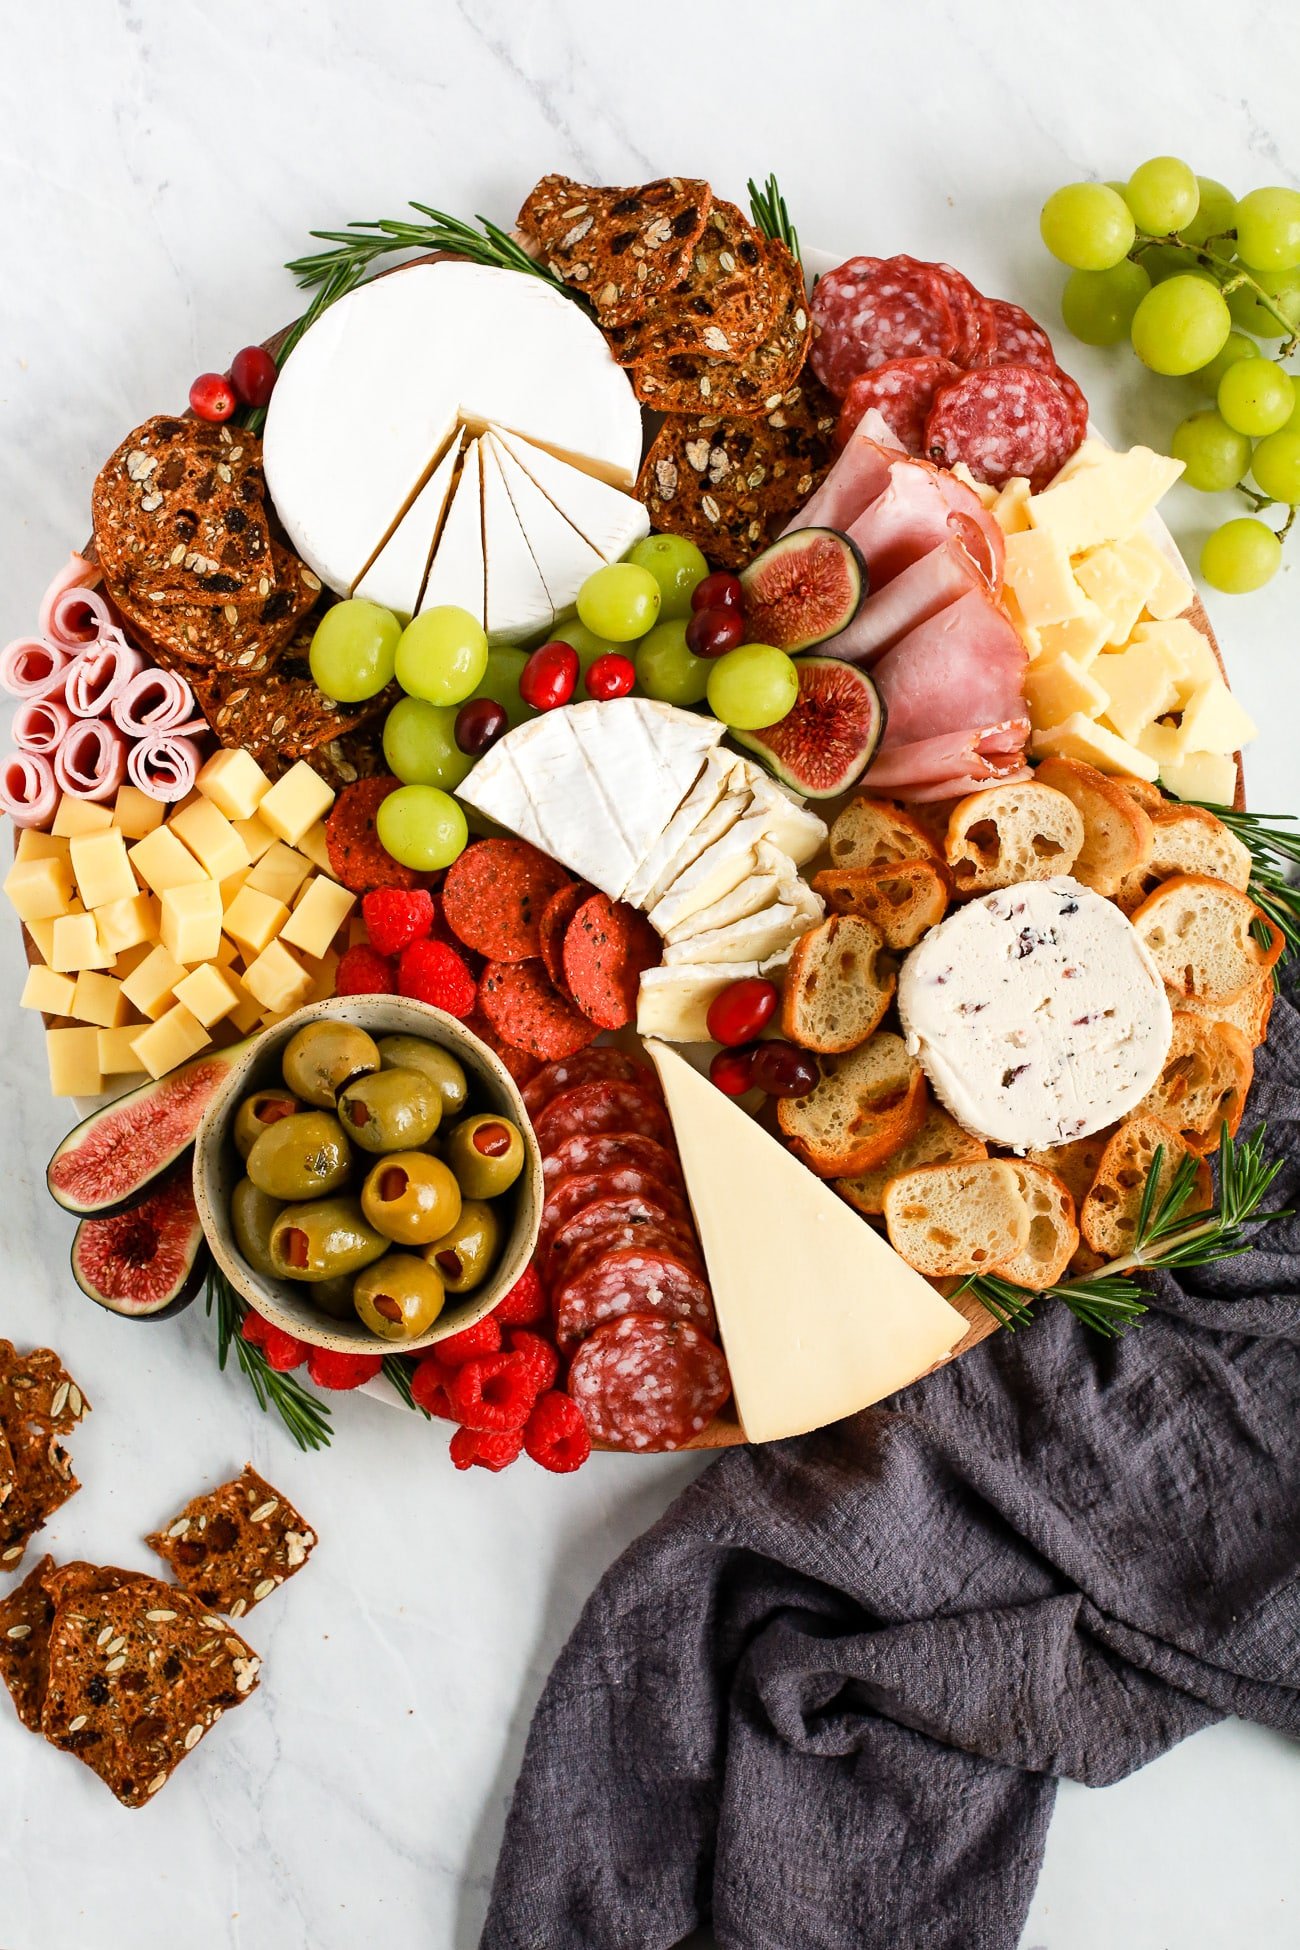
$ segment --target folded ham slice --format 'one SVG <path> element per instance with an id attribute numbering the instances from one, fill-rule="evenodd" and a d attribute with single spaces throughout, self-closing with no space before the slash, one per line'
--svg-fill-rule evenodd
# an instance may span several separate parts
<path id="1" fill-rule="evenodd" d="M 116 630 L 109 630 L 100 642 L 85 650 L 69 667 L 64 695 L 68 708 L 74 717 L 81 719 L 102 717 L 144 667 L 144 658 L 141 652 L 128 645 Z"/>
<path id="2" fill-rule="evenodd" d="M 16 709 L 12 724 L 12 736 L 20 751 L 51 757 L 67 734 L 73 720 L 63 701 L 53 697 L 37 697 L 28 699 Z"/>
<path id="3" fill-rule="evenodd" d="M 1028 719 L 1018 719 L 999 726 L 945 733 L 882 750 L 866 774 L 866 782 L 872 790 L 915 800 L 952 797 L 994 782 L 1014 782 L 1030 775 L 1024 763 L 1024 745 L 1029 732 Z"/>
<path id="4" fill-rule="evenodd" d="M 869 595 L 852 624 L 819 648 L 820 652 L 868 666 L 919 625 L 971 592 L 987 588 L 985 577 L 959 538 L 952 536 Z"/>
<path id="5" fill-rule="evenodd" d="M 891 462 L 905 452 L 878 410 L 868 410 L 820 486 L 784 532 L 811 527 L 828 527 L 843 531 L 888 487 Z"/>
<path id="6" fill-rule="evenodd" d="M 101 720 L 87 719 L 76 723 L 62 741 L 54 757 L 54 776 L 59 788 L 71 796 L 92 801 L 101 801 L 114 796 L 125 776 L 127 761 L 126 741 L 114 725 Z"/>
<path id="7" fill-rule="evenodd" d="M 919 625 L 879 659 L 871 674 L 888 713 L 883 743 L 885 749 L 975 727 L 995 727 L 1027 718 L 1022 686 L 1027 660 L 1023 644 L 1006 613 L 988 593 L 976 589 Z"/>
<path id="8" fill-rule="evenodd" d="M 870 589 L 876 592 L 931 551 L 957 537 L 993 592 L 1000 591 L 1006 545 L 1000 525 L 983 507 L 975 493 L 950 474 L 920 459 L 898 458 L 890 463 L 888 484 L 846 530 L 866 561 Z"/>
<path id="9" fill-rule="evenodd" d="M 48 827 L 57 809 L 59 794 L 50 760 L 43 755 L 25 752 L 12 752 L 0 762 L 0 811 L 7 813 L 16 827 Z"/>

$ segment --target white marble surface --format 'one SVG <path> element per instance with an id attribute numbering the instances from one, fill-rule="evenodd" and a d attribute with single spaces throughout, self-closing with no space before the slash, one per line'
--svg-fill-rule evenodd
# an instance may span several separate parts
<path id="1" fill-rule="evenodd" d="M 953 258 L 981 284 L 1052 313 L 1059 278 L 1036 244 L 1035 209 L 1047 190 L 1082 173 L 1122 174 L 1151 149 L 1171 149 L 1239 188 L 1287 177 L 1300 35 L 1278 7 L 1228 19 L 1206 0 L 999 5 L 719 4 L 449 0 L 229 0 L 221 9 L 171 0 L 0 0 L 0 196 L 7 234 L 0 297 L 0 636 L 29 628 L 44 580 L 86 530 L 87 491 L 99 458 L 143 415 L 181 402 L 190 377 L 295 313 L 282 259 L 304 248 L 309 227 L 399 211 L 408 196 L 507 219 L 534 176 L 553 166 L 611 181 L 689 169 L 738 196 L 748 175 L 776 169 L 806 238 L 834 247 Z M 317 1522 L 323 1541 L 308 1573 L 250 1623 L 268 1665 L 262 1690 L 146 1813 L 124 1814 L 87 1773 L 0 1718 L 0 1950 L 118 1950 L 126 1942 L 184 1940 L 195 1950 L 346 1950 L 373 1934 L 393 1950 L 467 1950 L 474 1942 L 526 1723 L 547 1669 L 599 1572 L 695 1472 L 692 1461 L 598 1458 L 577 1478 L 455 1476 L 439 1435 L 368 1400 L 340 1400 L 333 1452 L 303 1459 L 215 1365 L 201 1309 L 170 1325 L 129 1327 L 76 1300 L 65 1267 L 71 1228 L 45 1201 L 39 1170 L 66 1118 L 46 1097 L 36 1025 L 11 1018 L 0 1082 L 6 1196 L 0 1334 L 58 1345 L 98 1406 L 75 1446 L 85 1490 L 49 1528 L 55 1550 L 144 1565 L 140 1535 L 182 1496 L 253 1458 Z M 1132 1781 L 1101 1794 L 1064 1788 L 1025 1944 L 1040 1949 L 1281 1949 L 1296 1942 L 1300 1776 L 1293 1747 L 1230 1725 L 1202 1735 Z M 1299 709 L 1293 566 L 1264 595 L 1211 601 L 1237 686 L 1266 729 L 1249 769 L 1255 805 L 1300 810 L 1294 751 Z M 1067 343 L 1061 348 L 1117 440 L 1169 428 L 1183 389 Z M 2 929 L 0 985 L 14 995 L 20 976 L 16 930 Z M 1193 531 L 1205 510 L 1189 496 L 1173 517 Z"/>

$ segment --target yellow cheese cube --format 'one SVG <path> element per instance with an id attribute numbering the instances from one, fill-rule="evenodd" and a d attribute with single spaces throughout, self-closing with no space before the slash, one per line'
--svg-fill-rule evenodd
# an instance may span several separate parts
<path id="1" fill-rule="evenodd" d="M 103 831 L 76 836 L 70 842 L 71 863 L 81 900 L 86 907 L 92 909 L 133 898 L 139 890 L 128 856 L 125 839 L 118 829 L 110 828 Z"/>
<path id="2" fill-rule="evenodd" d="M 270 781 L 250 753 L 239 749 L 222 749 L 208 759 L 198 774 L 196 789 L 230 821 L 244 821 L 251 818 L 270 786 Z"/>
<path id="3" fill-rule="evenodd" d="M 1030 624 L 1025 618 L 1015 594 L 1009 587 L 1003 587 L 1001 600 L 1025 648 L 1030 661 L 1042 654 L 1043 644 L 1041 631 Z"/>
<path id="4" fill-rule="evenodd" d="M 985 510 L 991 510 L 998 498 L 998 490 L 987 483 L 981 482 L 976 479 L 965 462 L 958 461 L 951 470 L 954 476 L 975 493 Z"/>
<path id="5" fill-rule="evenodd" d="M 240 999 L 239 992 L 228 976 L 214 964 L 207 964 L 196 968 L 175 987 L 175 1000 L 186 1007 L 203 1026 L 209 1029 L 235 1011 Z"/>
<path id="6" fill-rule="evenodd" d="M 1179 736 L 1177 726 L 1168 722 L 1152 722 L 1143 728 L 1136 742 L 1140 750 L 1157 763 L 1162 777 L 1166 766 L 1177 759 Z"/>
<path id="7" fill-rule="evenodd" d="M 313 1003 L 330 999 L 335 994 L 335 978 L 340 957 L 336 950 L 330 949 L 320 960 L 312 972 L 312 989 L 306 1001 Z"/>
<path id="8" fill-rule="evenodd" d="M 1139 446 L 1122 453 L 1108 453 L 1031 497 L 1026 507 L 1031 526 L 1054 536 L 1069 557 L 1105 543 L 1129 539 L 1184 469 L 1181 463 Z"/>
<path id="9" fill-rule="evenodd" d="M 130 1009 L 122 990 L 121 981 L 112 976 L 90 971 L 82 971 L 77 978 L 71 1015 L 79 1021 L 110 1029 L 120 1027 L 129 1020 Z"/>
<path id="10" fill-rule="evenodd" d="M 1108 626 L 1107 643 L 1117 647 L 1127 643 L 1158 580 L 1158 570 L 1141 551 L 1134 552 L 1130 543 L 1114 543 L 1089 551 L 1074 563 L 1074 573 L 1078 584 L 1106 617 Z"/>
<path id="11" fill-rule="evenodd" d="M 263 1013 L 261 1002 L 247 991 L 241 977 L 230 971 L 228 977 L 236 989 L 238 1000 L 236 1007 L 227 1019 L 229 1025 L 241 1035 L 247 1035 L 260 1023 Z"/>
<path id="12" fill-rule="evenodd" d="M 225 912 L 223 930 L 247 953 L 260 954 L 279 932 L 290 913 L 285 903 L 245 884 Z"/>
<path id="13" fill-rule="evenodd" d="M 1149 564 L 1153 579 L 1145 606 L 1149 615 L 1159 621 L 1178 617 L 1190 604 L 1194 593 L 1192 585 L 1178 563 L 1146 532 L 1140 530 L 1129 539 L 1126 547 L 1132 556 L 1143 559 Z"/>
<path id="14" fill-rule="evenodd" d="M 130 848 L 128 857 L 137 874 L 154 893 L 160 895 L 168 889 L 199 883 L 208 878 L 204 869 L 189 850 L 163 825 Z"/>
<path id="15" fill-rule="evenodd" d="M 232 822 L 208 799 L 196 798 L 194 802 L 172 817 L 169 828 L 188 848 L 212 879 L 219 882 L 235 874 L 245 872 L 250 864 L 247 849 Z"/>
<path id="16" fill-rule="evenodd" d="M 186 969 L 160 944 L 122 981 L 123 993 L 134 1008 L 151 1020 L 158 1020 L 171 1005 L 176 985 L 185 977 Z"/>
<path id="17" fill-rule="evenodd" d="M 1235 796 L 1237 783 L 1237 766 L 1234 758 L 1226 754 L 1197 752 L 1178 755 L 1165 763 L 1161 771 L 1161 783 L 1181 800 L 1193 800 L 1209 804 L 1231 806 Z"/>
<path id="18" fill-rule="evenodd" d="M 1234 753 L 1258 735 L 1256 725 L 1220 677 L 1216 677 L 1196 689 L 1184 707 L 1179 734 L 1179 752 L 1185 754 L 1205 752 L 1222 755 Z"/>
<path id="19" fill-rule="evenodd" d="M 244 844 L 251 862 L 256 863 L 276 842 L 275 837 L 267 826 L 257 817 L 235 822 L 236 828 Z"/>
<path id="20" fill-rule="evenodd" d="M 335 936 L 356 904 L 356 897 L 327 877 L 319 874 L 306 889 L 302 899 L 282 929 L 279 937 L 286 945 L 297 948 L 317 960 L 324 956 Z"/>
<path id="21" fill-rule="evenodd" d="M 155 951 L 157 943 L 154 937 L 128 948 L 117 952 L 114 971 L 119 980 L 125 981 Z"/>
<path id="22" fill-rule="evenodd" d="M 248 878 L 248 870 L 246 870 L 228 876 L 219 883 L 221 897 L 223 908 L 229 907 Z"/>
<path id="23" fill-rule="evenodd" d="M 69 1017 L 73 1012 L 72 1007 L 76 984 L 70 975 L 58 973 L 42 965 L 33 965 L 29 970 L 20 998 L 20 1006 L 54 1016 Z"/>
<path id="24" fill-rule="evenodd" d="M 67 838 L 107 828 L 112 825 L 112 810 L 106 805 L 79 799 L 71 795 L 64 795 L 61 799 L 50 830 L 54 835 Z"/>
<path id="25" fill-rule="evenodd" d="M 1179 706 L 1185 706 L 1196 690 L 1220 677 L 1220 668 L 1206 636 L 1185 618 L 1138 624 L 1133 633 L 1133 643 L 1159 643 L 1169 656 L 1177 671 L 1176 681 Z"/>
<path id="26" fill-rule="evenodd" d="M 1025 691 L 1032 725 L 1039 730 L 1059 724 L 1074 713 L 1081 713 L 1088 718 L 1096 718 L 1107 704 L 1107 693 L 1091 674 L 1068 653 L 1052 658 L 1041 658 L 1029 666 L 1025 679 Z"/>
<path id="27" fill-rule="evenodd" d="M 223 969 L 233 967 L 240 959 L 240 953 L 237 945 L 223 933 L 216 954 L 213 958 L 214 965 Z"/>
<path id="28" fill-rule="evenodd" d="M 140 1025 L 97 1030 L 98 1065 L 105 1078 L 139 1073 L 144 1068 L 133 1048 L 133 1042 L 140 1032 Z"/>
<path id="29" fill-rule="evenodd" d="M 322 818 L 333 804 L 335 793 L 305 761 L 300 760 L 264 795 L 257 807 L 258 817 L 277 837 L 294 847 L 312 825 Z"/>
<path id="30" fill-rule="evenodd" d="M 1062 484 L 1081 472 L 1097 465 L 1111 456 L 1114 451 L 1105 442 L 1095 439 L 1085 439 L 1061 467 L 1048 485 L 1052 487 Z"/>
<path id="31" fill-rule="evenodd" d="M 42 961 L 49 964 L 53 953 L 53 933 L 55 921 L 52 917 L 44 919 L 25 922 L 24 926 L 36 947 Z M 80 903 L 76 903 L 77 910 L 80 911 Z"/>
<path id="32" fill-rule="evenodd" d="M 186 1007 L 177 1003 L 157 1020 L 133 1034 L 131 1047 L 141 1066 L 156 1079 L 176 1068 L 203 1049 L 210 1040 L 208 1032 Z"/>
<path id="33" fill-rule="evenodd" d="M 166 809 L 162 803 L 128 783 L 120 787 L 113 806 L 113 824 L 125 838 L 133 840 L 143 839 L 163 822 Z"/>
<path id="34" fill-rule="evenodd" d="M 177 962 L 190 966 L 215 959 L 221 938 L 223 917 L 220 889 L 214 881 L 206 880 L 199 883 L 166 889 L 161 896 L 160 938 L 163 945 Z"/>
<path id="35" fill-rule="evenodd" d="M 325 821 L 318 821 L 304 834 L 298 843 L 298 848 L 321 872 L 331 875 L 335 872 L 329 857 Z"/>
<path id="36" fill-rule="evenodd" d="M 1035 628 L 1064 622 L 1082 613 L 1083 599 L 1066 551 L 1052 534 L 1027 528 L 1022 532 L 1009 535 L 1006 540 L 1005 584 L 1015 595 L 1024 622 Z"/>
<path id="37" fill-rule="evenodd" d="M 1044 658 L 1067 654 L 1085 669 L 1089 668 L 1106 643 L 1108 631 L 1107 620 L 1091 600 L 1084 599 L 1081 614 L 1057 625 L 1046 626 L 1038 633 Z"/>
<path id="38" fill-rule="evenodd" d="M 52 951 L 48 958 L 50 966 L 60 972 L 78 972 L 88 969 L 106 969 L 114 966 L 115 956 L 100 945 L 94 914 L 80 913 L 57 917 L 53 923 Z"/>
<path id="39" fill-rule="evenodd" d="M 312 870 L 306 857 L 277 839 L 246 875 L 246 885 L 290 906 L 296 893 Z"/>
<path id="40" fill-rule="evenodd" d="M 51 1093 L 56 1096 L 96 1096 L 102 1093 L 104 1083 L 98 1060 L 98 1032 L 93 1026 L 47 1030 L 46 1041 Z"/>
<path id="41" fill-rule="evenodd" d="M 133 896 L 96 908 L 95 917 L 101 945 L 107 950 L 117 954 L 145 943 L 153 944 L 158 940 L 159 924 L 158 905 L 147 893 L 137 892 Z"/>
<path id="42" fill-rule="evenodd" d="M 260 1002 L 266 1011 L 282 1014 L 293 1010 L 305 1002 L 312 989 L 312 978 L 290 951 L 278 941 L 273 941 L 244 971 L 243 980 L 245 989 Z"/>
<path id="43" fill-rule="evenodd" d="M 32 827 L 19 830 L 15 852 L 15 859 L 20 862 L 49 858 L 70 861 L 70 844 L 68 840 Z"/>
<path id="44" fill-rule="evenodd" d="M 1107 700 L 1103 714 L 1112 728 L 1128 741 L 1136 743 L 1143 728 L 1173 708 L 1177 695 L 1175 671 L 1163 647 L 1154 643 L 1137 643 L 1124 650 L 1099 656 L 1089 672 L 1104 690 Z"/>
<path id="45" fill-rule="evenodd" d="M 1030 485 L 1027 478 L 1017 476 L 1008 480 L 992 504 L 992 513 L 1007 535 L 1020 533 L 1029 527 L 1026 506 L 1029 497 Z"/>
<path id="46" fill-rule="evenodd" d="M 1113 732 L 1078 713 L 1066 719 L 1060 725 L 1032 734 L 1031 751 L 1036 758 L 1053 755 L 1075 758 L 1109 774 L 1127 774 L 1154 783 L 1158 775 L 1158 767 L 1155 761 Z"/>
<path id="47" fill-rule="evenodd" d="M 69 865 L 58 857 L 48 857 L 16 861 L 4 880 L 4 891 L 21 919 L 27 923 L 67 914 L 73 891 L 73 876 Z"/>

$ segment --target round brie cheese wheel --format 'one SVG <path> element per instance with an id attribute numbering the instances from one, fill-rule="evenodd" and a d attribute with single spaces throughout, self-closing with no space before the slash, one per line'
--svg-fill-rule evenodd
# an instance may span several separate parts
<path id="1" fill-rule="evenodd" d="M 897 1001 L 910 1051 L 918 1057 L 940 1101 L 970 1133 L 1017 1150 L 1049 1148 L 1097 1131 L 1134 1110 L 1154 1084 L 1171 1043 L 1172 1014 L 1163 983 L 1138 934 L 1118 907 L 1065 876 L 1022 883 L 972 901 L 931 929 L 903 963 Z"/>

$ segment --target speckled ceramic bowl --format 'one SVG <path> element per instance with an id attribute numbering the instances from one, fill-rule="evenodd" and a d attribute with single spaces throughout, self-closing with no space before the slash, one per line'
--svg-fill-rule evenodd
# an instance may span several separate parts
<path id="1" fill-rule="evenodd" d="M 358 996 L 309 1005 L 255 1039 L 202 1119 L 195 1147 L 194 1190 L 201 1223 L 216 1262 L 242 1297 L 269 1321 L 310 1344 L 348 1352 L 409 1352 L 434 1345 L 487 1315 L 523 1274 L 537 1242 L 543 1201 L 542 1159 L 517 1087 L 498 1057 L 456 1019 L 419 1001 L 393 996 Z M 452 1295 L 435 1325 L 424 1335 L 408 1341 L 382 1341 L 362 1324 L 331 1319 L 311 1305 L 305 1284 L 265 1278 L 248 1265 L 235 1244 L 229 1216 L 231 1194 L 244 1172 L 231 1131 L 238 1104 L 254 1090 L 282 1084 L 281 1061 L 285 1046 L 303 1024 L 322 1019 L 341 1019 L 379 1037 L 392 1034 L 416 1035 L 443 1046 L 463 1065 L 470 1082 L 472 1107 L 499 1113 L 518 1125 L 525 1141 L 525 1167 L 508 1197 L 514 1209 L 497 1269 L 485 1286 L 461 1298 Z"/>

